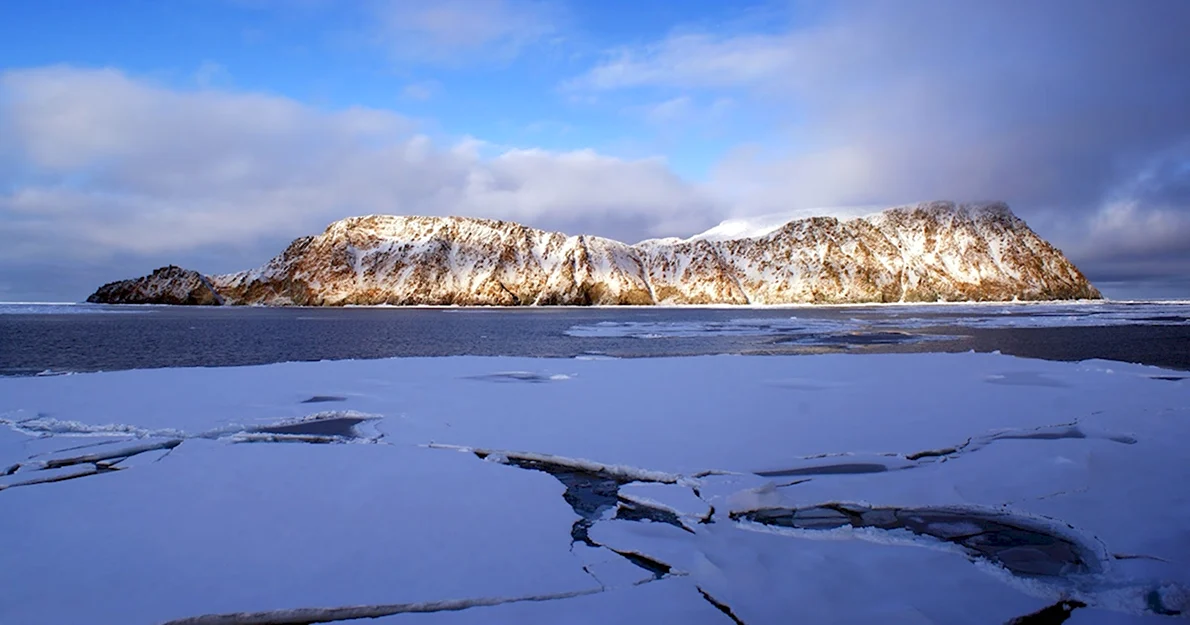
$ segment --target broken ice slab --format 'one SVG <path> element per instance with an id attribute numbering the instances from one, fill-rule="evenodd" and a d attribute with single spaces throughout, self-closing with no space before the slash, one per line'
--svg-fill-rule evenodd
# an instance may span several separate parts
<path id="1" fill-rule="evenodd" d="M 700 559 L 696 543 L 698 531 L 661 523 L 644 523 L 628 519 L 610 519 L 595 522 L 589 531 L 594 542 L 622 555 L 629 554 L 636 556 L 643 562 L 659 563 L 663 568 L 650 569 L 648 564 L 643 567 L 658 573 L 673 573 L 685 576 Z"/>
<path id="2" fill-rule="evenodd" d="M 850 331 L 818 334 L 811 334 L 794 338 L 786 338 L 775 340 L 776 344 L 827 347 L 833 347 L 843 349 L 857 348 L 869 346 L 907 344 L 935 341 L 955 340 L 962 337 L 948 335 L 922 334 L 899 331 Z"/>
<path id="3" fill-rule="evenodd" d="M 174 438 L 140 443 L 135 444 L 110 446 L 104 450 L 94 451 L 80 455 L 68 455 L 56 457 L 46 457 L 30 463 L 38 468 L 53 469 L 75 465 L 111 465 L 123 460 L 148 452 L 172 450 L 182 443 L 182 439 Z"/>
<path id="4" fill-rule="evenodd" d="M 328 395 L 314 395 L 302 401 L 301 403 L 306 404 L 318 403 L 341 402 L 345 401 L 348 399 L 342 396 Z"/>
<path id="5" fill-rule="evenodd" d="M 374 441 L 381 437 L 380 433 L 368 425 L 382 418 L 377 415 L 348 410 L 344 411 L 324 411 L 300 417 L 277 420 L 264 425 L 250 426 L 230 424 L 206 431 L 189 433 L 173 428 L 152 429 L 130 424 L 92 424 L 71 420 L 66 421 L 44 416 L 19 420 L 0 419 L 0 425 L 6 425 L 15 432 L 43 439 L 71 437 L 129 437 L 137 439 L 166 437 L 179 439 L 200 438 L 214 439 L 231 437 L 243 434 L 256 434 L 303 437 L 324 437 L 334 440 L 357 440 Z M 305 442 L 320 442 L 313 439 Z"/>
<path id="6" fill-rule="evenodd" d="M 689 522 L 697 522 L 709 519 L 712 512 L 711 506 L 697 495 L 697 485 L 671 484 L 652 482 L 635 482 L 620 486 L 618 495 L 622 502 L 628 502 L 638 505 L 666 511 Z"/>
<path id="7" fill-rule="evenodd" d="M 768 478 L 790 478 L 816 476 L 858 475 L 916 468 L 935 461 L 956 458 L 979 451 L 996 441 L 1019 440 L 1054 441 L 1068 439 L 1103 439 L 1122 444 L 1135 444 L 1136 439 L 1130 435 L 1110 432 L 1079 426 L 1076 422 L 1030 428 L 1006 429 L 975 435 L 956 445 L 905 453 L 854 453 L 850 452 L 822 454 L 796 459 L 782 468 L 764 469 L 753 471 L 757 476 Z"/>
<path id="8" fill-rule="evenodd" d="M 573 513 L 560 496 L 562 489 L 554 478 L 534 471 L 493 470 L 493 465 L 423 448 L 374 445 L 229 445 L 224 440 L 193 439 L 177 447 L 165 461 L 111 475 L 76 479 L 46 487 L 12 488 L 0 493 L 1 507 L 21 513 L 0 515 L 0 554 L 22 566 L 0 567 L 0 623 L 155 623 L 194 615 L 308 606 L 330 606 L 548 594 L 598 588 L 569 551 Z M 79 576 L 57 575 L 51 585 L 28 571 L 68 571 L 82 561 L 120 567 L 120 575 Z M 71 597 L 71 601 L 46 601 L 50 593 Z M 79 606 L 86 606 L 87 618 L 79 620 Z"/>
<path id="9" fill-rule="evenodd" d="M 733 522 L 697 526 L 694 535 L 666 525 L 612 520 L 596 522 L 590 533 L 595 540 L 621 550 L 630 550 L 669 564 L 684 575 L 676 579 L 692 582 L 746 623 L 785 623 L 793 613 L 810 623 L 985 623 L 997 623 L 1037 609 L 1046 604 L 1023 594 L 950 553 L 840 540 L 800 542 L 776 534 L 741 531 Z"/>
<path id="10" fill-rule="evenodd" d="M 977 432 L 1086 419 L 1097 410 L 1121 408 L 1109 397 L 1129 397 L 1138 411 L 1159 409 L 1186 385 L 1148 379 L 1162 370 L 1111 363 L 1048 363 L 983 354 L 914 354 L 889 356 L 751 357 L 729 356 L 617 361 L 613 362 L 470 357 L 295 363 L 222 369 L 130 371 L 49 378 L 0 380 L 0 412 L 26 410 L 94 424 L 129 423 L 148 430 L 172 428 L 195 434 L 234 424 L 262 425 L 302 414 L 307 406 L 296 403 L 314 393 L 349 397 L 352 408 L 402 421 L 401 441 L 453 440 L 490 448 L 546 450 L 559 454 L 688 473 L 709 467 L 736 471 L 783 469 L 787 460 L 824 452 L 910 452 L 956 445 Z M 1008 387 L 984 383 L 985 376 L 1019 369 L 1071 382 L 1072 388 Z M 468 378 L 509 371 L 578 374 L 564 383 L 481 384 Z M 670 393 L 667 385 L 679 383 L 694 393 Z M 906 394 L 898 389 L 917 388 L 928 379 L 927 392 Z M 616 409 L 620 398 L 632 398 L 630 410 Z M 191 402 L 175 408 L 174 395 L 186 396 Z M 1103 421 L 1121 418 L 1109 411 Z"/>
<path id="11" fill-rule="evenodd" d="M 794 477 L 821 475 L 852 475 L 857 474 L 880 473 L 890 470 L 888 464 L 880 462 L 837 462 L 805 461 L 804 466 L 782 469 L 755 471 L 756 475 L 769 478 Z"/>
<path id="12" fill-rule="evenodd" d="M 731 518 L 765 525 L 802 530 L 828 530 L 842 527 L 902 530 L 958 545 L 972 557 L 982 558 L 999 565 L 1017 575 L 1028 577 L 1090 574 L 1103 572 L 1105 556 L 1092 540 L 1061 529 L 1057 523 L 1002 511 L 974 508 L 917 508 L 875 507 L 846 503 L 831 503 L 801 508 L 768 508 L 731 514 Z"/>
<path id="13" fill-rule="evenodd" d="M 1129 614 L 1181 615 L 1190 607 L 1190 588 L 1173 580 L 1129 575 L 1111 569 L 1113 558 L 1098 539 L 1078 532 L 1064 522 L 997 509 L 970 507 L 878 507 L 849 503 L 830 503 L 796 508 L 768 508 L 731 514 L 745 529 L 770 528 L 804 538 L 817 536 L 862 538 L 866 541 L 923 546 L 943 544 L 955 547 L 973 561 L 987 563 L 1023 582 L 1011 584 L 1031 593 L 1043 593 L 1075 598 L 1093 607 Z"/>
<path id="14" fill-rule="evenodd" d="M 685 528 L 677 516 L 668 510 L 651 507 L 645 504 L 620 500 L 619 491 L 621 486 L 638 481 L 668 483 L 676 483 L 681 477 L 676 475 L 619 465 L 609 465 L 584 459 L 570 458 L 540 453 L 481 449 L 444 445 L 429 445 L 430 448 L 468 452 L 481 459 L 509 465 L 517 468 L 543 472 L 553 476 L 565 487 L 563 498 L 580 518 L 573 523 L 571 531 L 572 541 L 595 547 L 600 546 L 589 539 L 588 532 L 593 522 L 610 514 L 614 508 L 616 517 L 658 521 Z"/>
<path id="15" fill-rule="evenodd" d="M 646 482 L 676 483 L 684 479 L 682 475 L 620 464 L 605 463 L 591 460 L 537 452 L 487 449 L 483 448 L 432 443 L 427 448 L 449 450 L 470 453 L 482 459 L 550 473 L 559 472 L 576 472 L 593 474 L 622 483 L 639 481 Z"/>
<path id="16" fill-rule="evenodd" d="M 249 434 L 267 434 L 306 437 L 323 437 L 333 440 L 376 440 L 381 435 L 373 429 L 369 429 L 362 427 L 380 418 L 376 415 L 365 414 L 352 411 L 334 411 L 318 413 L 297 419 L 285 420 L 267 425 L 246 428 L 243 432 Z M 304 442 L 320 442 L 315 439 L 310 439 Z"/>
<path id="17" fill-rule="evenodd" d="M 1014 386 L 1021 386 L 1063 388 L 1069 387 L 1070 384 L 1060 379 L 1042 373 L 1031 371 L 1010 371 L 1006 372 L 991 374 L 985 377 L 987 383 Z"/>
<path id="18" fill-rule="evenodd" d="M 594 546 L 582 543 L 574 543 L 571 547 L 571 552 L 581 564 L 584 570 L 603 588 L 624 588 L 654 579 L 654 573 L 634 563 L 614 551 L 603 546 Z"/>
<path id="19" fill-rule="evenodd" d="M 80 466 L 73 466 L 27 474 L 23 473 L 0 476 L 0 491 L 17 487 L 49 484 L 96 475 L 103 473 L 118 470 L 114 467 L 103 467 L 95 465 L 84 465 Z"/>
<path id="20" fill-rule="evenodd" d="M 82 448 L 68 448 L 59 452 L 39 454 L 27 460 L 9 465 L 0 472 L 0 491 L 15 487 L 55 483 L 73 479 L 106 473 L 118 470 L 130 459 L 146 455 L 158 458 L 172 450 L 182 443 L 182 439 L 153 440 L 82 446 Z"/>
<path id="21" fill-rule="evenodd" d="M 354 442 L 378 442 L 384 436 L 371 424 L 380 417 L 351 411 L 317 413 L 296 419 L 289 419 L 262 426 L 230 426 L 196 434 L 190 434 L 172 429 L 152 430 L 125 424 L 90 425 L 72 421 L 62 421 L 41 416 L 19 421 L 6 421 L 9 428 L 0 440 L 11 443 L 12 435 L 37 436 L 31 442 L 48 449 L 28 456 L 23 460 L 0 463 L 0 490 L 21 486 L 48 484 L 110 472 L 127 466 L 132 459 L 151 454 L 156 460 L 169 453 L 187 440 L 218 440 L 235 443 L 305 443 L 320 444 Z M 80 437 L 94 437 L 115 436 L 126 437 L 68 446 L 66 441 Z M 52 472 L 32 477 L 21 477 L 17 475 L 31 471 Z"/>
<path id="22" fill-rule="evenodd" d="M 15 418 L 0 418 L 0 425 L 6 426 L 13 431 L 33 437 L 135 437 L 140 438 L 153 436 L 166 437 L 182 436 L 182 431 L 171 428 L 153 429 L 123 423 L 105 423 L 101 424 L 85 423 L 77 420 L 61 419 L 40 413 L 35 416 L 23 417 L 19 413 Z"/>
<path id="23" fill-rule="evenodd" d="M 468 376 L 468 379 L 482 381 L 501 383 L 542 383 L 562 381 L 570 379 L 573 376 L 566 374 L 551 374 L 528 371 L 506 371 L 488 374 Z"/>

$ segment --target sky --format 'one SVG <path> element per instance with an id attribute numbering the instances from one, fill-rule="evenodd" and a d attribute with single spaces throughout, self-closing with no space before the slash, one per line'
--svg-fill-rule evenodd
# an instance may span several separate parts
<path id="1" fill-rule="evenodd" d="M 606 236 L 629 242 L 660 236 L 690 236 L 726 220 L 777 214 L 834 214 L 934 200 L 1006 201 L 1033 229 L 1063 250 L 1110 298 L 1190 298 L 1190 3 L 1183 0 L 915 0 L 765 1 L 557 0 L 8 0 L 0 3 L 0 301 L 78 301 L 104 282 L 141 275 L 169 263 L 215 274 L 259 266 L 296 237 L 319 232 L 335 219 L 364 214 L 457 215 L 509 219 L 546 229 Z"/>

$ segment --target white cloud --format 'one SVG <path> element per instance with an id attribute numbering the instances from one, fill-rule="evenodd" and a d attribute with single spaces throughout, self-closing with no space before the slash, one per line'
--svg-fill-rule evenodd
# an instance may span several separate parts
<path id="1" fill-rule="evenodd" d="M 395 113 L 370 109 L 318 110 L 278 96 L 207 90 L 193 92 L 170 90 L 115 71 L 56 67 L 0 73 L 0 163 L 22 163 L 22 167 L 0 168 L 0 259 L 63 256 L 96 260 L 129 253 L 170 260 L 180 254 L 217 246 L 252 247 L 320 230 L 326 223 L 350 215 L 376 213 L 483 216 L 516 220 L 545 227 L 618 236 L 665 234 L 694 231 L 713 222 L 717 207 L 696 189 L 673 174 L 661 159 L 623 160 L 588 151 L 505 150 L 492 159 L 480 156 L 491 147 L 471 138 L 443 147 L 418 132 L 415 125 Z M 260 249 L 261 260 L 280 248 Z"/>
<path id="2" fill-rule="evenodd" d="M 647 86 L 662 86 L 682 88 L 730 87 L 761 84 L 793 68 L 798 60 L 798 41 L 795 37 L 751 34 L 727 36 L 693 33 L 673 35 L 658 42 L 636 48 L 622 48 L 611 51 L 605 61 L 565 85 L 570 89 L 605 90 Z"/>
<path id="3" fill-rule="evenodd" d="M 1190 191 L 1165 204 L 1123 185 L 1146 169 L 1151 158 L 1190 142 L 1190 84 L 1179 59 L 1190 58 L 1190 39 L 1181 31 L 1190 18 L 1190 4 L 1173 2 L 1138 5 L 1102 0 L 1058 0 L 1036 3 L 961 3 L 944 0 L 860 0 L 832 5 L 813 21 L 801 20 L 781 31 L 681 30 L 648 44 L 612 49 L 599 64 L 562 85 L 574 98 L 620 91 L 654 97 L 658 93 L 676 95 L 658 106 L 659 117 L 674 118 L 696 97 L 728 96 L 738 103 L 733 115 L 771 119 L 770 128 L 725 155 L 713 169 L 709 183 L 732 207 L 733 216 L 759 215 L 820 206 L 892 205 L 929 199 L 1005 200 L 1053 239 L 1083 258 L 1099 258 L 1106 249 L 1140 249 L 1166 239 L 1141 234 L 1165 229 L 1178 233 L 1190 208 Z M 1185 170 L 1167 167 L 1156 174 L 1166 186 L 1176 179 L 1190 180 Z M 1163 244 L 1190 260 L 1190 237 Z M 1136 222 L 1124 229 L 1119 215 Z M 1179 151 L 1185 164 L 1190 150 Z"/>
<path id="4" fill-rule="evenodd" d="M 387 47 L 400 59 L 427 62 L 490 61 L 507 61 L 520 53 L 525 46 L 541 41 L 555 34 L 558 29 L 559 11 L 558 6 L 529 0 L 438 0 L 431 2 L 416 0 L 387 0 L 378 4 L 379 43 Z"/>
<path id="5" fill-rule="evenodd" d="M 534 134 L 547 134 L 564 135 L 573 131 L 574 127 L 567 123 L 552 119 L 543 119 L 531 122 L 525 125 L 522 129 L 525 133 Z"/>
<path id="6" fill-rule="evenodd" d="M 683 119 L 691 115 L 695 106 L 691 97 L 683 95 L 644 107 L 645 118 L 653 123 L 667 123 Z"/>
<path id="7" fill-rule="evenodd" d="M 440 90 L 440 85 L 435 81 L 422 81 L 406 84 L 401 91 L 401 98 L 410 100 L 425 101 L 433 97 Z"/>
<path id="8" fill-rule="evenodd" d="M 1088 235 L 1083 244 L 1086 248 L 1082 253 L 1091 257 L 1113 258 L 1144 256 L 1183 248 L 1190 239 L 1190 215 L 1183 212 L 1159 209 L 1146 209 L 1133 200 L 1108 204 L 1095 213 L 1091 221 Z"/>
<path id="9" fill-rule="evenodd" d="M 646 121 L 657 126 L 666 126 L 679 125 L 683 126 L 698 125 L 703 127 L 720 122 L 735 108 L 735 101 L 728 97 L 719 97 L 708 103 L 684 94 L 650 104 L 627 107 L 624 112 L 638 115 Z"/>
<path id="10" fill-rule="evenodd" d="M 614 48 L 595 66 L 564 84 L 561 97 L 656 122 L 659 134 L 686 136 L 722 120 L 722 128 L 759 127 L 749 139 L 721 157 L 705 184 L 693 185 L 674 175 L 662 159 L 616 159 L 588 151 L 556 152 L 513 149 L 472 139 L 446 143 L 420 135 L 418 125 L 390 111 L 367 109 L 320 110 L 286 98 L 216 88 L 175 91 L 111 70 L 48 68 L 0 73 L 0 256 L 61 253 L 98 258 L 124 252 L 169 259 L 178 251 L 246 246 L 311 232 L 344 215 L 374 212 L 477 215 L 520 220 L 542 227 L 617 236 L 688 235 L 727 218 L 801 211 L 815 207 L 889 205 L 933 199 L 1002 199 L 1076 259 L 1105 267 L 1128 261 L 1149 275 L 1190 265 L 1190 116 L 1190 85 L 1183 68 L 1190 46 L 1180 27 L 1190 16 L 1190 4 L 1171 1 L 1139 7 L 1110 0 L 1054 0 L 1042 3 L 957 3 L 944 0 L 856 0 L 830 6 L 819 19 L 779 31 L 684 30 L 645 45 Z M 376 1 L 378 40 L 402 60 L 441 63 L 506 61 L 557 36 L 564 17 L 553 6 L 520 0 Z M 563 132 L 572 120 L 549 118 L 524 132 Z M 403 97 L 431 96 L 434 85 L 410 83 Z"/>
<path id="11" fill-rule="evenodd" d="M 231 76 L 226 67 L 221 64 L 209 60 L 201 63 L 194 73 L 193 77 L 196 85 L 201 88 L 207 88 L 222 87 L 231 83 Z"/>

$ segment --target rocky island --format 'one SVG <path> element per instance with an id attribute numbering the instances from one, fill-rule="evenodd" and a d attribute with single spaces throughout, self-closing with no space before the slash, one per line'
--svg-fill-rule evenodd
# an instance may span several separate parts
<path id="1" fill-rule="evenodd" d="M 761 236 L 724 240 L 701 237 L 647 240 L 633 246 L 601 237 L 548 232 L 507 221 L 457 217 L 374 216 L 352 217 L 332 223 L 321 235 L 300 237 L 262 267 L 231 274 L 209 275 L 169 265 L 148 276 L 105 284 L 86 300 L 93 303 L 142 304 L 320 306 L 359 305 L 627 305 L 851 303 L 1099 299 L 1101 294 L 1061 252 L 1037 235 L 1003 203 L 964 204 L 929 202 L 851 219 L 815 217 L 791 221 Z"/>

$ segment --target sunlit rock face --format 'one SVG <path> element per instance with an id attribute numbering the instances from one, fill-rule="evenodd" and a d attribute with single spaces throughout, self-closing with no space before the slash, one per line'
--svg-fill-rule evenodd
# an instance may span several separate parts
<path id="1" fill-rule="evenodd" d="M 197 272 L 170 265 L 156 270 L 148 276 L 105 284 L 87 298 L 87 302 L 98 303 L 131 304 L 215 305 L 220 305 L 225 303 L 222 297 L 207 277 Z"/>
<path id="2" fill-rule="evenodd" d="M 149 277 L 104 285 L 88 301 L 115 303 L 208 303 L 290 305 L 589 305 L 768 304 L 1098 299 L 1100 294 L 1061 252 L 1039 237 L 1003 203 L 969 204 L 935 202 L 889 209 L 874 215 L 844 220 L 824 216 L 796 220 L 762 236 L 721 241 L 664 239 L 630 245 L 599 237 L 542 231 L 511 222 L 457 217 L 364 216 L 338 220 L 317 236 L 299 238 L 263 267 L 238 273 L 206 277 L 173 267 L 159 270 Z"/>

